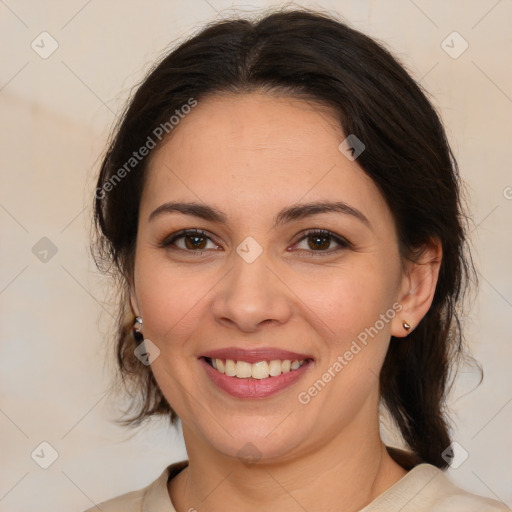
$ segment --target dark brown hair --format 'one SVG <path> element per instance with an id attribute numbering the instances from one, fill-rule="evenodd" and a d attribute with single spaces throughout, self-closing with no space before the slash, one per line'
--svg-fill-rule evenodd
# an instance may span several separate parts
<path id="1" fill-rule="evenodd" d="M 399 428 L 404 440 L 418 459 L 442 468 L 448 465 L 441 453 L 451 444 L 445 406 L 450 368 L 463 352 L 463 340 L 459 318 L 467 283 L 475 274 L 465 239 L 466 219 L 463 213 L 458 168 L 439 117 L 422 88 L 383 45 L 329 15 L 303 10 L 272 12 L 259 20 L 231 19 L 211 24 L 170 52 L 150 72 L 136 91 L 117 126 L 102 163 L 94 201 L 96 237 L 91 247 L 99 269 L 117 276 L 120 292 L 116 354 L 122 382 L 129 394 L 134 415 L 120 423 L 136 426 L 152 415 L 167 415 L 173 425 L 178 418 L 159 389 L 149 366 L 144 366 L 134 355 L 135 341 L 132 334 L 133 316 L 128 298 L 133 270 L 139 206 L 149 157 L 125 166 L 135 151 L 146 145 L 158 126 L 169 126 L 170 117 L 193 99 L 199 102 L 208 95 L 223 92 L 238 94 L 254 91 L 281 92 L 294 97 L 307 98 L 328 106 L 337 116 L 345 134 L 354 134 L 367 146 L 357 162 L 378 186 L 394 217 L 402 256 L 413 260 L 425 245 L 434 239 L 441 241 L 443 255 L 437 287 L 431 309 L 406 339 L 392 339 L 380 376 L 380 397 Z"/>

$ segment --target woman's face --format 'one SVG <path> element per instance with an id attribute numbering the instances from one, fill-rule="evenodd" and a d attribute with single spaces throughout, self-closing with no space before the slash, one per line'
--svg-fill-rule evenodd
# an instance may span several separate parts
<path id="1" fill-rule="evenodd" d="M 151 367 L 165 397 L 182 420 L 185 435 L 227 456 L 282 460 L 318 448 L 355 426 L 362 436 L 376 425 L 378 401 L 378 377 L 391 335 L 404 336 L 400 302 L 409 284 L 403 273 L 394 224 L 389 208 L 372 180 L 339 147 L 346 136 L 326 110 L 301 100 L 254 93 L 242 95 L 220 95 L 203 100 L 175 127 L 172 137 L 153 155 L 141 201 L 132 296 L 133 311 L 142 316 L 144 336 L 161 350 Z M 222 374 L 204 359 L 205 354 L 221 349 L 229 350 L 219 356 L 232 374 L 233 366 L 224 360 L 274 361 L 270 366 L 238 364 L 237 375 L 264 375 L 270 370 L 281 375 L 248 379 Z M 156 209 L 167 203 L 193 203 L 218 212 L 222 220 L 167 208 L 151 216 Z M 337 211 L 300 210 L 305 204 L 316 203 L 339 203 Z M 294 356 L 276 351 L 290 351 L 307 362 L 298 369 L 286 371 Z M 174 239 L 171 235 L 190 229 L 205 231 Z M 333 234 L 316 233 L 320 229 Z"/>

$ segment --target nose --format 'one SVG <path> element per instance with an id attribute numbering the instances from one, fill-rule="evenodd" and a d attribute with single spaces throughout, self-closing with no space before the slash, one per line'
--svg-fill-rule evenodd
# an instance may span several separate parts
<path id="1" fill-rule="evenodd" d="M 212 313 L 217 321 L 229 327 L 234 327 L 245 332 L 257 332 L 264 325 L 276 325 L 285 324 L 290 318 L 292 311 L 292 302 L 289 289 L 279 277 L 277 272 L 269 267 L 269 261 L 262 253 L 253 263 L 248 263 L 236 254 L 234 258 L 233 267 L 215 288 L 215 294 L 211 306 Z"/>

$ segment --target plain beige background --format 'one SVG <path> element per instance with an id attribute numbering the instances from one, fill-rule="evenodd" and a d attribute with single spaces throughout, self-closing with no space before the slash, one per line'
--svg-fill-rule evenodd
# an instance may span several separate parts
<path id="1" fill-rule="evenodd" d="M 112 339 L 109 335 L 112 308 L 108 301 L 108 290 L 87 252 L 94 180 L 110 129 L 134 86 L 165 49 L 209 21 L 238 12 L 250 13 L 281 2 L 209 0 L 129 2 L 118 0 L 28 1 L 0 0 L 0 103 L 2 111 L 0 217 L 2 232 L 0 276 L 0 425 L 1 431 L 0 510 L 13 512 L 31 510 L 59 512 L 80 511 L 113 496 L 148 485 L 169 463 L 186 458 L 180 431 L 166 429 L 161 421 L 135 432 L 120 429 L 111 423 L 117 409 L 106 394 L 112 369 Z M 399 0 L 395 1 L 335 0 L 300 4 L 337 12 L 356 28 L 385 42 L 428 90 L 441 113 L 469 192 L 474 224 L 472 236 L 481 285 L 467 324 L 466 335 L 474 355 L 484 367 L 485 381 L 473 392 L 479 376 L 468 367 L 460 376 L 450 401 L 455 421 L 454 438 L 470 456 L 457 468 L 447 471 L 452 479 L 467 490 L 512 504 L 512 443 L 510 433 L 512 414 L 511 340 L 512 284 L 510 257 L 512 250 L 512 181 L 510 158 L 512 103 L 511 63 L 512 45 L 512 5 L 510 0 L 454 1 Z"/>

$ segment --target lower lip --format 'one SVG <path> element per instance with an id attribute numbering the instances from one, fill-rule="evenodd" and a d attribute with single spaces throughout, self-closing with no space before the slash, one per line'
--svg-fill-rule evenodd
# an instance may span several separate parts
<path id="1" fill-rule="evenodd" d="M 303 376 L 314 361 L 308 360 L 299 368 L 274 377 L 270 377 L 265 379 L 245 378 L 229 377 L 213 368 L 204 358 L 200 358 L 199 360 L 211 380 L 220 388 L 231 395 L 238 398 L 248 398 L 257 399 L 266 398 L 273 395 L 290 386 Z"/>

